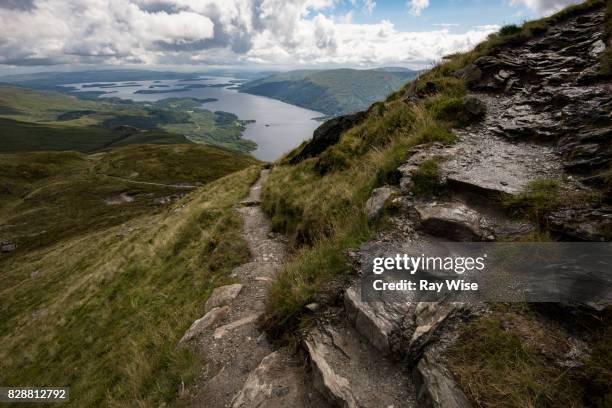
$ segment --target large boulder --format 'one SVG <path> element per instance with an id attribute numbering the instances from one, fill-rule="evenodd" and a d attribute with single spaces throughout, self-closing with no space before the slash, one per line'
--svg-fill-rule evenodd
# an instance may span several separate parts
<path id="1" fill-rule="evenodd" d="M 314 131 L 312 140 L 308 143 L 295 155 L 288 161 L 292 164 L 296 164 L 308 158 L 317 156 L 331 146 L 337 143 L 340 139 L 341 134 L 347 130 L 360 123 L 367 117 L 367 111 L 362 111 L 333 118 L 325 122 Z"/>

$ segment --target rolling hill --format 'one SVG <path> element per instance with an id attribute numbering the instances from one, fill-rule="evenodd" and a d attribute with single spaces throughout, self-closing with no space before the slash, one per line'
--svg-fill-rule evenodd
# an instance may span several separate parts
<path id="1" fill-rule="evenodd" d="M 374 102 L 384 98 L 398 89 L 408 81 L 416 76 L 418 72 L 402 68 L 382 68 L 370 70 L 342 69 L 326 70 L 298 70 L 274 75 L 248 82 L 240 86 L 240 91 L 281 100 L 291 104 L 321 112 L 329 116 L 333 116 L 364 109 Z"/>

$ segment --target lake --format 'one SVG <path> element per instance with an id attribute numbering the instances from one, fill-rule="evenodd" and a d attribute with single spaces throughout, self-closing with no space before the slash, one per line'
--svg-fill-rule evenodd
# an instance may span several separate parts
<path id="1" fill-rule="evenodd" d="M 234 113 L 242 120 L 255 120 L 255 123 L 248 123 L 242 137 L 257 142 L 258 148 L 251 153 L 256 158 L 266 161 L 274 161 L 292 149 L 300 145 L 303 140 L 311 138 L 313 131 L 322 123 L 312 118 L 325 116 L 322 113 L 306 109 L 265 97 L 243 93 L 227 87 L 210 87 L 190 89 L 188 91 L 168 92 L 190 84 L 212 85 L 217 84 L 227 84 L 240 78 L 206 76 L 201 79 L 188 81 L 170 80 L 146 81 L 136 81 L 107 83 L 99 82 L 95 83 L 65 84 L 75 88 L 75 92 L 84 91 L 99 91 L 110 92 L 99 97 L 115 97 L 137 101 L 154 101 L 175 97 L 214 98 L 218 101 L 203 103 L 202 108 L 212 111 L 222 111 Z M 165 93 L 145 94 L 134 93 L 139 90 L 149 91 L 154 89 Z"/>

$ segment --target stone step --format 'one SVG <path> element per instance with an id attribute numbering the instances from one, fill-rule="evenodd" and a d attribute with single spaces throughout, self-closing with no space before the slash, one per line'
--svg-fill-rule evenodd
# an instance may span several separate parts
<path id="1" fill-rule="evenodd" d="M 213 337 L 216 341 L 217 340 L 221 339 L 227 335 L 232 331 L 241 327 L 255 322 L 261 316 L 263 312 L 258 312 L 251 314 L 230 323 L 220 327 L 214 330 Z"/>
<path id="2" fill-rule="evenodd" d="M 531 180 L 542 178 L 559 178 L 563 173 L 559 159 L 554 153 L 552 147 L 541 145 L 525 143 L 513 143 L 501 137 L 496 137 L 485 132 L 456 131 L 461 140 L 454 147 L 453 154 L 439 163 L 440 172 L 448 187 L 455 191 L 465 191 L 479 194 L 486 197 L 495 198 L 505 195 L 516 195 L 524 192 Z"/>
<path id="3" fill-rule="evenodd" d="M 469 313 L 469 307 L 463 303 L 447 301 L 443 302 L 409 302 L 393 299 L 387 293 L 375 302 L 366 302 L 361 300 L 360 286 L 353 286 L 345 291 L 344 302 L 348 323 L 376 349 L 386 355 L 396 360 L 407 362 L 409 366 L 416 364 L 428 346 L 437 340 L 448 323 L 465 314 Z"/>
<path id="4" fill-rule="evenodd" d="M 231 408 L 253 408 L 257 407 L 274 408 L 283 408 L 287 407 L 298 408 L 325 408 L 329 406 L 326 400 L 315 390 L 307 377 L 301 361 L 295 356 L 290 354 L 287 349 L 281 349 L 271 353 L 263 359 L 257 368 L 250 373 L 240 392 L 233 398 Z"/>
<path id="5" fill-rule="evenodd" d="M 355 285 L 346 290 L 344 296 L 344 304 L 345 310 L 348 320 L 362 336 L 366 338 L 376 349 L 385 354 L 392 354 L 394 351 L 394 337 L 396 337 L 401 329 L 404 318 L 408 315 L 415 306 L 409 303 L 395 302 L 386 302 L 382 298 L 380 302 L 363 302 L 361 299 L 361 289 L 359 285 Z"/>
<path id="6" fill-rule="evenodd" d="M 485 208 L 471 204 L 468 199 L 457 199 L 428 202 L 422 201 L 415 203 L 414 208 L 418 217 L 418 227 L 429 234 L 449 240 L 464 242 L 485 241 L 494 241 L 502 239 L 511 239 L 523 236 L 534 230 L 534 226 L 527 222 L 508 218 L 503 213 L 492 208 Z"/>
<path id="7" fill-rule="evenodd" d="M 240 293 L 243 287 L 243 284 L 231 284 L 215 288 L 206 303 L 205 306 L 206 311 L 212 310 L 213 308 L 225 305 L 232 302 Z"/>
<path id="8" fill-rule="evenodd" d="M 351 327 L 344 320 L 321 328 L 312 329 L 305 341 L 305 348 L 309 357 L 314 377 L 314 386 L 332 405 L 348 408 L 389 408 L 416 407 L 414 399 L 415 392 L 410 372 L 406 371 L 404 366 L 395 363 L 385 358 Z"/>

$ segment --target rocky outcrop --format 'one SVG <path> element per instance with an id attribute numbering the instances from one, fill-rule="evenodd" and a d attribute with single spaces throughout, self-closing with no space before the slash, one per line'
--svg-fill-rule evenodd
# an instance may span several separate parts
<path id="1" fill-rule="evenodd" d="M 463 314 L 469 314 L 470 310 L 469 306 L 465 304 L 457 302 L 446 301 L 444 302 L 421 302 L 417 303 L 414 313 L 410 316 L 410 324 L 403 326 L 411 329 L 404 332 L 404 342 L 403 348 L 405 356 L 405 360 L 412 366 L 419 362 L 425 351 L 428 346 L 434 343 L 439 339 L 446 328 L 445 325 L 461 316 Z"/>
<path id="2" fill-rule="evenodd" d="M 296 164 L 308 158 L 317 156 L 331 146 L 338 142 L 342 133 L 365 120 L 367 113 L 366 111 L 358 112 L 333 118 L 325 122 L 314 131 L 312 140 L 305 145 L 302 149 L 288 161 L 292 164 Z"/>
<path id="3" fill-rule="evenodd" d="M 384 231 L 362 246 L 352 260 L 366 264 L 380 247 L 390 254 L 399 253 L 397 247 L 426 243 L 440 246 L 443 241 L 513 241 L 523 239 L 539 227 L 509 214 L 502 202 L 529 193 L 530 182 L 540 179 L 556 180 L 568 194 L 590 192 L 604 184 L 603 170 L 611 168 L 611 128 L 612 86 L 596 74 L 599 54 L 603 51 L 603 11 L 591 9 L 578 18 L 570 18 L 552 26 L 537 37 L 499 47 L 454 74 L 468 82 L 470 93 L 463 99 L 463 109 L 472 125 L 453 131 L 459 139 L 455 145 L 433 144 L 413 149 L 400 169 L 401 179 L 393 201 L 399 207 L 388 217 L 394 232 Z M 321 391 L 331 403 L 341 406 L 369 406 L 359 394 L 364 385 L 387 378 L 368 371 L 375 362 L 366 359 L 351 345 L 365 340 L 377 363 L 393 366 L 393 361 L 400 361 L 413 372 L 392 371 L 414 391 L 419 401 L 411 400 L 409 406 L 464 408 L 472 406 L 447 367 L 444 352 L 456 341 L 458 323 L 486 310 L 486 306 L 452 301 L 423 302 L 407 297 L 400 301 L 386 297 L 365 302 L 361 292 L 362 277 L 358 277 L 343 293 L 344 309 L 331 309 L 336 317 L 323 319 L 307 336 L 305 347 Z M 612 235 L 612 211 L 608 202 L 565 202 L 565 207 L 548 215 L 544 222 L 554 236 L 563 239 L 594 241 L 609 240 Z M 423 162 L 434 157 L 437 161 L 439 185 L 432 197 L 415 196 L 413 177 Z M 393 191 L 391 187 L 385 186 L 374 191 L 366 206 L 368 218 L 376 220 Z M 433 83 L 418 87 L 415 81 L 402 99 L 410 103 L 422 96 L 419 92 L 431 94 L 437 91 Z"/>
<path id="4" fill-rule="evenodd" d="M 485 211 L 465 199 L 457 198 L 456 199 L 436 201 L 432 202 L 417 201 L 414 208 L 418 216 L 418 228 L 427 233 L 436 236 L 440 236 L 455 241 L 475 242 L 482 241 L 492 241 L 523 236 L 533 231 L 535 227 L 528 222 L 511 219 L 500 211 L 489 209 Z"/>
<path id="5" fill-rule="evenodd" d="M 612 207 L 606 206 L 602 206 L 598 208 L 574 209 L 568 209 L 555 212 L 549 215 L 547 218 L 549 229 L 559 235 L 568 239 L 580 241 L 609 241 L 612 236 Z"/>
<path id="6" fill-rule="evenodd" d="M 323 333 L 317 330 L 313 330 L 305 342 L 306 348 L 308 352 L 314 374 L 314 386 L 333 404 L 341 407 L 352 408 L 357 408 L 358 406 L 353 394 L 348 380 L 335 372 L 331 367 L 328 361 L 330 350 L 326 340 L 328 340 Z"/>
<path id="7" fill-rule="evenodd" d="M 363 302 L 361 299 L 361 290 L 359 285 L 353 285 L 346 290 L 344 294 L 344 305 L 348 321 L 352 323 L 357 331 L 366 338 L 376 349 L 385 354 L 391 354 L 397 350 L 394 346 L 394 338 L 400 330 L 404 319 L 414 307 L 411 303 L 382 301 L 380 302 Z"/>

